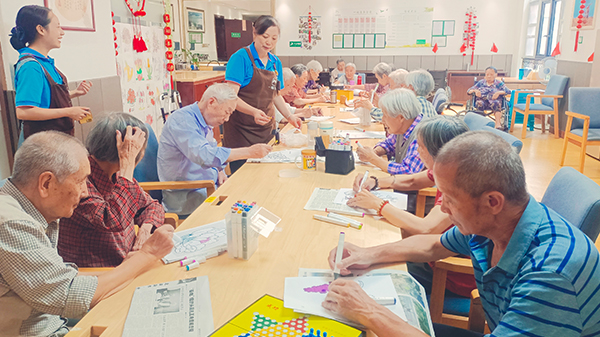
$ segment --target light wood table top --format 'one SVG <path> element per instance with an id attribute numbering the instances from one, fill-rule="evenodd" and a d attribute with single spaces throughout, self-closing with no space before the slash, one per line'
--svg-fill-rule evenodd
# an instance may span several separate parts
<path id="1" fill-rule="evenodd" d="M 302 171 L 299 178 L 279 178 L 279 170 L 294 168 L 294 163 L 276 164 L 257 164 L 247 163 L 212 195 L 226 198 L 222 205 L 204 203 L 176 230 L 180 231 L 221 220 L 234 202 L 240 200 L 256 202 L 283 219 L 278 226 L 282 230 L 273 232 L 269 238 L 260 237 L 258 249 L 249 261 L 231 259 L 226 253 L 208 260 L 198 268 L 188 272 L 177 264 L 161 265 L 136 278 L 129 286 L 97 305 L 80 321 L 68 336 L 121 336 L 135 287 L 205 275 L 209 277 L 214 324 L 217 329 L 265 293 L 283 299 L 284 287 L 284 278 L 297 276 L 299 268 L 329 268 L 327 258 L 329 251 L 337 245 L 339 231 L 346 231 L 346 241 L 362 246 L 369 246 L 401 240 L 400 230 L 386 221 L 376 220 L 369 215 L 361 220 L 366 225 L 360 230 L 341 227 L 311 219 L 314 213 L 325 215 L 325 212 L 307 211 L 303 209 L 315 188 L 350 188 L 357 174 L 369 169 L 372 175 L 384 177 L 387 173 L 357 164 L 355 170 L 346 176 L 324 173 L 324 163 L 318 163 L 316 172 Z M 353 117 L 350 112 L 341 113 L 338 106 L 329 109 L 325 103 L 325 115 L 335 113 L 336 119 Z M 335 128 L 353 130 L 353 126 L 335 121 Z M 367 146 L 373 145 L 378 141 L 365 139 L 360 142 Z M 374 130 L 383 130 L 382 124 L 375 124 L 368 128 Z M 401 264 L 397 269 L 406 269 Z M 276 149 L 284 149 L 280 144 Z"/>

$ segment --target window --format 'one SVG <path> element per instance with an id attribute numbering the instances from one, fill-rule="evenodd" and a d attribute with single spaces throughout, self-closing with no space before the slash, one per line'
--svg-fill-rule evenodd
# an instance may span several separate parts
<path id="1" fill-rule="evenodd" d="M 532 1 L 529 6 L 529 14 L 527 24 L 526 40 L 525 53 L 526 56 L 535 56 L 535 46 L 537 38 L 537 34 L 539 6 L 539 2 L 535 1 Z"/>
<path id="2" fill-rule="evenodd" d="M 536 56 L 541 57 L 550 56 L 554 48 L 558 42 L 558 29 L 561 18 L 561 14 L 562 0 L 543 0 L 541 3 L 540 19 L 538 29 L 537 49 Z"/>

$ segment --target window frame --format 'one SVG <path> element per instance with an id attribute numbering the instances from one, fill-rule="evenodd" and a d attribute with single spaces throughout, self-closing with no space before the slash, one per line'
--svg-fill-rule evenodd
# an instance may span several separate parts
<path id="1" fill-rule="evenodd" d="M 541 0 L 539 3 L 538 19 L 536 33 L 536 37 L 535 58 L 551 57 L 553 47 L 555 44 L 554 38 L 558 41 L 560 40 L 560 36 L 562 23 L 562 12 L 564 8 L 565 1 L 561 0 Z M 543 32 L 544 19 L 543 12 L 546 6 L 550 6 L 550 13 L 548 27 L 548 32 Z M 539 53 L 542 46 L 543 33 L 547 33 L 546 48 L 545 53 Z M 561 4 L 559 15 L 553 15 L 556 10 L 557 3 Z M 556 31 L 556 36 L 553 36 L 553 29 L 556 23 L 559 25 Z"/>

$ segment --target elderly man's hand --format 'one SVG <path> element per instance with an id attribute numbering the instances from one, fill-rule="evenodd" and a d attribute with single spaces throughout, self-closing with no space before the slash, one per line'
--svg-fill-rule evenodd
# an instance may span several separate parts
<path id="1" fill-rule="evenodd" d="M 249 152 L 249 158 L 262 158 L 264 157 L 272 151 L 272 146 L 265 144 L 254 144 L 248 148 Z"/>
<path id="2" fill-rule="evenodd" d="M 348 275 L 352 274 L 352 270 L 361 270 L 369 268 L 373 263 L 374 261 L 369 249 L 362 248 L 350 243 L 345 243 L 342 260 L 338 266 L 340 270 L 340 275 Z M 332 270 L 334 269 L 337 250 L 337 246 L 330 251 L 328 259 L 329 264 Z"/>
<path id="3" fill-rule="evenodd" d="M 137 235 L 132 251 L 136 251 L 141 249 L 144 243 L 150 238 L 153 225 L 148 223 L 144 223 L 139 229 Z"/>
<path id="4" fill-rule="evenodd" d="M 133 182 L 133 173 L 136 163 L 136 158 L 144 146 L 146 139 L 146 133 L 138 127 L 127 126 L 125 135 L 123 136 L 119 130 L 116 131 L 116 142 L 119 159 L 120 168 L 119 171 L 120 175 Z"/>
<path id="5" fill-rule="evenodd" d="M 366 209 L 373 209 L 377 210 L 380 206 L 383 201 L 382 199 L 378 198 L 370 192 L 365 188 L 356 194 L 352 199 L 348 200 L 347 205 L 351 207 L 358 207 Z"/>
<path id="6" fill-rule="evenodd" d="M 369 98 L 371 94 L 370 93 L 369 91 L 364 91 L 364 90 L 359 92 L 359 96 L 363 98 Z"/>
<path id="7" fill-rule="evenodd" d="M 323 307 L 350 320 L 365 325 L 369 325 L 366 321 L 369 315 L 375 311 L 379 305 L 362 289 L 358 283 L 352 280 L 337 279 L 329 285 L 328 294 L 322 304 Z"/>
<path id="8" fill-rule="evenodd" d="M 360 173 L 355 177 L 355 179 L 353 185 L 353 190 L 358 193 L 359 187 L 363 182 L 362 182 L 364 174 Z M 367 181 L 365 183 L 364 181 L 363 189 L 370 190 L 368 191 L 372 190 L 375 186 L 375 181 L 372 177 L 367 177 Z"/>
<path id="9" fill-rule="evenodd" d="M 218 173 L 218 178 L 217 180 L 218 186 L 221 186 L 228 178 L 226 173 L 222 170 L 221 169 Z"/>
<path id="10" fill-rule="evenodd" d="M 357 149 L 357 153 L 359 157 L 360 160 L 364 162 L 372 162 L 379 158 L 379 157 L 376 152 L 372 148 L 368 147 L 358 147 Z"/>
<path id="11" fill-rule="evenodd" d="M 163 225 L 157 229 L 143 245 L 140 251 L 155 257 L 157 259 L 161 259 L 165 256 L 172 251 L 173 245 L 173 236 L 174 230 L 172 226 L 168 225 Z"/>

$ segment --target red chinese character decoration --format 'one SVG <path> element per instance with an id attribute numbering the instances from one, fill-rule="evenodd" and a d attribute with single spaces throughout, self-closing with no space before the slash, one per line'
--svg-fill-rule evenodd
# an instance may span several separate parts
<path id="1" fill-rule="evenodd" d="M 476 38 L 478 31 L 479 25 L 477 21 L 476 10 L 474 7 L 469 7 L 465 14 L 465 18 L 463 34 L 463 43 L 460 50 L 463 56 L 466 56 L 470 49 L 471 55 L 471 60 L 470 65 L 474 65 L 474 54 Z"/>

